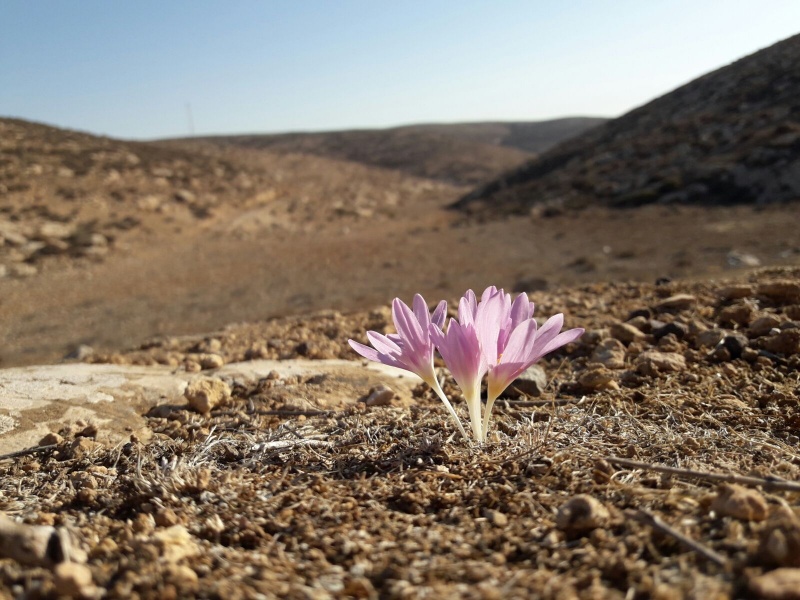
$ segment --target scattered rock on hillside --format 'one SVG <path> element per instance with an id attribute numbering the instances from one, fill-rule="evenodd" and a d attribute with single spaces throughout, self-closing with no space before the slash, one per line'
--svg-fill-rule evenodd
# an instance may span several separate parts
<path id="1" fill-rule="evenodd" d="M 593 353 L 591 359 L 592 363 L 597 363 L 609 369 L 621 369 L 625 367 L 625 347 L 621 342 L 614 338 L 610 338 L 598 344 Z"/>
<path id="2" fill-rule="evenodd" d="M 612 337 L 624 343 L 628 344 L 635 341 L 645 339 L 647 335 L 630 323 L 613 323 L 610 328 L 610 333 Z"/>
<path id="3" fill-rule="evenodd" d="M 800 328 L 793 328 L 784 330 L 769 336 L 760 343 L 765 350 L 778 354 L 789 355 L 800 353 Z"/>
<path id="4" fill-rule="evenodd" d="M 539 365 L 533 365 L 527 369 L 513 382 L 511 387 L 526 395 L 534 397 L 539 397 L 543 393 L 547 386 L 548 380 L 545 370 Z"/>

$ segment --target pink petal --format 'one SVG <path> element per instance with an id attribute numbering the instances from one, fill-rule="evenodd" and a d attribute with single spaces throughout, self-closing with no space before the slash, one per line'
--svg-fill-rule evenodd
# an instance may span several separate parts
<path id="1" fill-rule="evenodd" d="M 533 305 L 529 300 L 526 294 L 519 294 L 512 304 L 510 312 L 511 323 L 511 328 L 512 330 L 523 321 L 531 319 L 533 314 Z"/>
<path id="2" fill-rule="evenodd" d="M 423 297 L 419 294 L 415 294 L 412 304 L 413 308 L 413 312 L 423 331 L 427 331 L 430 321 L 430 314 L 426 303 Z"/>
<path id="3" fill-rule="evenodd" d="M 574 328 L 561 333 L 545 345 L 540 356 L 543 356 L 579 338 L 585 331 L 583 328 Z"/>
<path id="4" fill-rule="evenodd" d="M 483 291 L 481 298 L 481 302 L 484 302 L 490 298 L 498 293 L 498 289 L 494 286 L 489 286 Z"/>
<path id="5" fill-rule="evenodd" d="M 515 328 L 512 332 L 500 360 L 502 364 L 521 363 L 523 364 L 529 361 L 535 355 L 538 344 L 537 325 L 535 321 L 531 319 L 524 322 Z"/>
<path id="6" fill-rule="evenodd" d="M 446 336 L 442 329 L 432 324 L 429 328 L 429 332 L 430 338 L 435 347 L 439 349 L 441 354 L 441 347 L 445 344 L 446 340 Z M 452 318 L 450 322 L 451 326 L 454 321 Z"/>
<path id="7" fill-rule="evenodd" d="M 359 354 L 365 358 L 377 362 L 382 362 L 377 351 L 370 347 L 366 346 L 351 339 L 349 339 L 348 342 L 351 347 Z"/>
<path id="8" fill-rule="evenodd" d="M 372 331 L 368 331 L 366 335 L 373 347 L 379 352 L 383 354 L 401 354 L 401 347 L 392 339 L 379 333 Z"/>
<path id="9" fill-rule="evenodd" d="M 563 314 L 559 313 L 549 318 L 539 330 L 537 338 L 537 345 L 544 348 L 551 340 L 557 336 L 563 325 Z"/>
<path id="10" fill-rule="evenodd" d="M 563 332 L 556 336 L 544 345 L 540 344 L 537 338 L 537 344 L 536 353 L 531 364 L 538 361 L 544 356 L 569 343 L 580 337 L 585 332 L 581 327 Z"/>
<path id="11" fill-rule="evenodd" d="M 475 315 L 477 311 L 477 303 L 475 293 L 471 290 L 467 290 L 464 296 L 459 300 L 458 317 L 459 322 L 463 325 L 468 325 L 474 323 Z"/>
<path id="12" fill-rule="evenodd" d="M 431 336 L 437 343 L 437 347 L 453 377 L 462 389 L 471 389 L 483 376 L 481 361 L 481 350 L 474 327 L 468 326 L 462 327 L 460 323 L 451 319 L 446 335 L 431 325 L 430 332 Z"/>
<path id="13" fill-rule="evenodd" d="M 498 397 L 529 365 L 522 363 L 501 363 L 489 372 L 488 381 L 488 390 L 490 399 Z"/>
<path id="14" fill-rule="evenodd" d="M 399 335 L 407 344 L 406 351 L 412 355 L 424 349 L 429 349 L 429 338 L 426 332 L 423 331 L 419 322 L 410 308 L 398 298 L 394 298 L 392 311 L 394 323 Z"/>
<path id="15" fill-rule="evenodd" d="M 442 300 L 437 306 L 433 313 L 430 321 L 440 329 L 442 329 L 444 325 L 447 314 L 447 301 Z"/>
<path id="16" fill-rule="evenodd" d="M 498 354 L 498 343 L 501 327 L 505 325 L 507 317 L 505 310 L 505 299 L 503 294 L 496 292 L 479 303 L 475 321 L 475 327 L 482 351 L 489 366 L 497 364 Z"/>

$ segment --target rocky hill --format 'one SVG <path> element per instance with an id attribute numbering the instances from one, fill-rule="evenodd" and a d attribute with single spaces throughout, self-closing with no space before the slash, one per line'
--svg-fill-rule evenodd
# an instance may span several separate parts
<path id="1" fill-rule="evenodd" d="M 182 150 L 116 140 L 14 119 L 0 119 L 0 194 L 4 199 L 0 212 L 0 276 L 8 274 L 22 276 L 35 274 L 41 261 L 56 256 L 97 260 L 103 258 L 125 232 L 135 228 L 173 221 L 202 219 L 210 215 L 215 203 L 226 200 L 238 192 L 234 175 L 238 172 L 229 161 L 190 154 Z"/>
<path id="2" fill-rule="evenodd" d="M 566 118 L 543 122 L 438 124 L 412 126 L 378 130 L 360 130 L 269 135 L 216 136 L 191 139 L 217 145 L 314 155 L 396 170 L 415 176 L 438 180 L 457 185 L 476 185 L 524 162 L 533 155 L 606 120 L 598 118 Z M 183 140 L 173 140 L 173 143 L 182 144 Z"/>
<path id="3" fill-rule="evenodd" d="M 59 261 L 103 261 L 109 253 L 144 235 L 156 240 L 171 239 L 183 231 L 206 228 L 228 216 L 229 233 L 241 233 L 251 225 L 289 229 L 324 223 L 369 219 L 387 219 L 407 205 L 441 191 L 445 184 L 421 180 L 403 173 L 323 157 L 241 149 L 234 147 L 217 148 L 196 144 L 164 144 L 157 142 L 127 142 L 15 119 L 0 118 L 0 263 L 0 278 L 33 276 L 45 265 Z"/>
<path id="4" fill-rule="evenodd" d="M 535 206 L 549 205 L 577 207 L 598 203 L 616 207 L 629 207 L 652 203 L 727 204 L 739 203 L 762 204 L 800 200 L 800 34 L 697 79 L 621 117 L 567 141 L 531 161 L 474 190 L 454 204 L 455 208 L 491 215 L 526 212 Z"/>

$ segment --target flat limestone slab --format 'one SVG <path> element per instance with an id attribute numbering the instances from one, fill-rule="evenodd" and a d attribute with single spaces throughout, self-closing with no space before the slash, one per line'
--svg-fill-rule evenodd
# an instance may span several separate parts
<path id="1" fill-rule="evenodd" d="M 392 388 L 401 399 L 410 400 L 410 391 L 421 381 L 416 376 L 384 365 L 341 360 L 299 360 L 281 361 L 261 360 L 228 364 L 216 370 L 188 373 L 163 366 L 137 366 L 82 363 L 25 367 L 0 370 L 0 455 L 35 446 L 48 432 L 56 432 L 67 425 L 82 421 L 99 426 L 98 440 L 112 444 L 126 441 L 133 432 L 143 439 L 150 437 L 143 416 L 151 407 L 163 404 L 185 404 L 183 394 L 188 382 L 198 378 L 215 377 L 230 382 L 248 383 L 259 380 L 276 371 L 280 380 L 298 378 L 315 382 L 303 399 L 307 405 L 325 409 L 339 408 L 354 402 L 372 387 L 383 384 Z"/>

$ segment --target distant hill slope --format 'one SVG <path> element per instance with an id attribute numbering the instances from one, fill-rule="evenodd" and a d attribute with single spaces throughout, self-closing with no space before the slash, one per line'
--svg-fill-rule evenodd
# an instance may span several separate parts
<path id="1" fill-rule="evenodd" d="M 0 118 L 0 262 L 0 279 L 9 274 L 22 277 L 35 274 L 40 266 L 54 258 L 102 260 L 121 238 L 130 236 L 134 229 L 166 229 L 208 218 L 219 205 L 231 204 L 242 195 L 238 181 L 247 176 L 260 182 L 267 179 L 253 169 L 248 170 L 224 157 L 213 157 L 151 143 L 128 142 L 16 119 Z"/>
<path id="2" fill-rule="evenodd" d="M 211 143 L 282 152 L 303 153 L 398 170 L 413 175 L 461 185 L 475 185 L 489 179 L 530 159 L 534 155 L 605 120 L 594 118 L 568 118 L 534 123 L 483 123 L 419 125 L 388 129 L 264 135 L 215 136 L 192 139 Z"/>
<path id="3" fill-rule="evenodd" d="M 612 206 L 636 206 L 655 202 L 709 204 L 785 202 L 800 199 L 800 34 L 697 79 L 629 113 L 563 143 L 535 159 L 482 186 L 457 201 L 453 207 L 486 216 L 525 212 L 535 205 L 583 206 L 597 202 Z"/>
<path id="4" fill-rule="evenodd" d="M 255 227 L 289 230 L 306 227 L 341 226 L 364 220 L 373 222 L 394 219 L 396 214 L 416 207 L 437 208 L 452 201 L 463 189 L 399 172 L 320 156 L 249 150 L 233 146 L 198 143 L 135 142 L 123 141 L 11 118 L 0 119 L 0 278 L 31 276 L 59 261 L 102 261 L 109 253 L 138 239 L 173 239 L 178 233 L 206 230 L 214 223 L 230 223 L 230 233 L 245 236 Z"/>
<path id="5" fill-rule="evenodd" d="M 428 124 L 407 126 L 399 129 L 443 134 L 453 137 L 493 145 L 513 148 L 537 154 L 547 151 L 561 142 L 576 136 L 609 120 L 601 117 L 567 117 L 552 120 L 529 122 L 487 122 L 440 124 Z"/>

